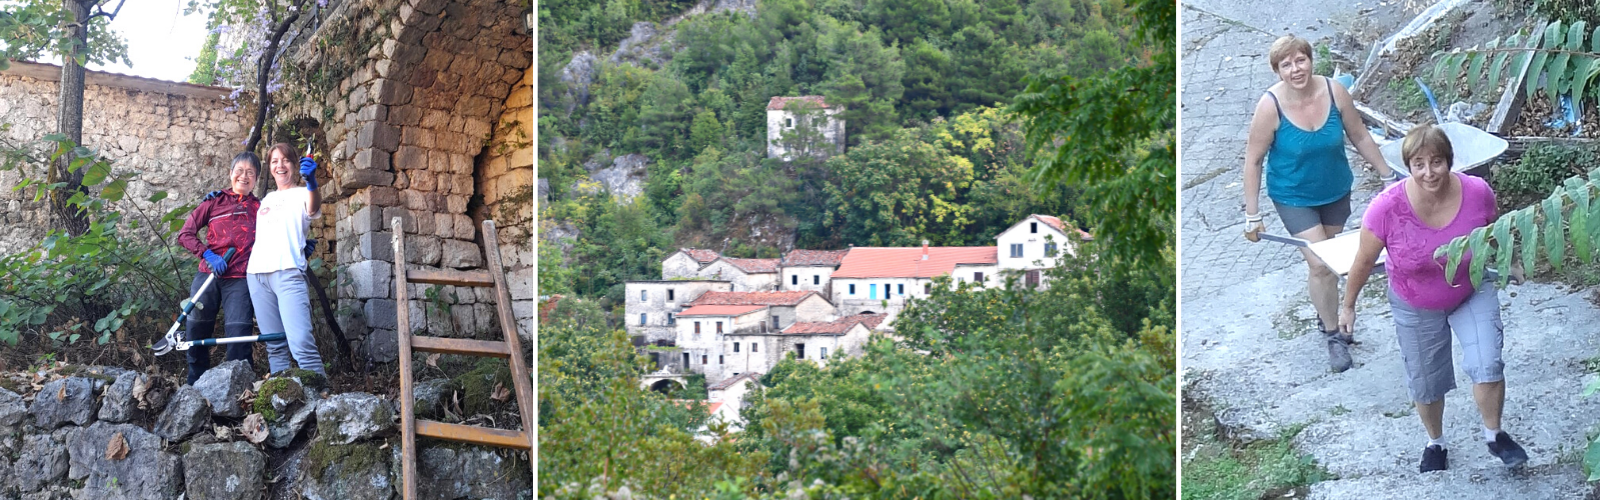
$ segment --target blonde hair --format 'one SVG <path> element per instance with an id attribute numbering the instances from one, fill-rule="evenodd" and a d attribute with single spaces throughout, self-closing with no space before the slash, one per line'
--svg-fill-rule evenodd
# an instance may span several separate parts
<path id="1" fill-rule="evenodd" d="M 267 152 L 266 157 L 266 162 L 270 169 L 272 154 L 279 153 L 288 161 L 292 164 L 296 164 L 298 159 L 293 147 L 287 143 L 280 142 L 271 146 Z M 290 169 L 291 179 L 291 183 L 295 185 L 301 184 L 302 180 L 297 166 Z"/>
<path id="2" fill-rule="evenodd" d="M 1443 129 L 1432 123 L 1428 123 L 1416 127 L 1410 130 L 1403 139 L 1401 150 L 1402 160 L 1408 169 L 1412 158 L 1420 154 L 1425 150 L 1431 150 L 1445 158 L 1448 166 L 1453 167 L 1453 147 L 1448 136 Z"/>
<path id="3" fill-rule="evenodd" d="M 1281 62 L 1298 53 L 1306 55 L 1308 59 L 1314 61 L 1311 45 L 1305 40 L 1290 34 L 1279 38 L 1271 45 L 1268 55 L 1271 69 L 1276 73 Z"/>

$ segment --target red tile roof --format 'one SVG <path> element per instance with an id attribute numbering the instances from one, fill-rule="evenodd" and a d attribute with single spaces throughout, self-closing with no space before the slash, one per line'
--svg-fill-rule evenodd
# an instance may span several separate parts
<path id="1" fill-rule="evenodd" d="M 885 319 L 886 315 L 882 314 L 857 314 L 829 322 L 797 322 L 783 330 L 783 334 L 842 334 L 847 332 L 857 324 L 862 324 L 869 330 L 873 329 Z"/>
<path id="2" fill-rule="evenodd" d="M 804 101 L 825 108 L 834 107 L 825 102 L 824 96 L 816 95 L 808 95 L 810 96 L 787 97 L 782 97 L 774 96 L 769 101 L 768 110 L 778 110 L 785 109 L 789 102 L 794 101 Z"/>
<path id="3" fill-rule="evenodd" d="M 701 264 L 705 264 L 713 261 L 720 257 L 719 253 L 713 250 L 706 249 L 684 248 L 679 249 Z"/>
<path id="4" fill-rule="evenodd" d="M 1037 218 L 1043 221 L 1047 224 L 1065 233 L 1067 232 L 1064 224 L 1059 218 L 1052 216 L 1033 214 L 1032 216 Z M 1088 240 L 1092 239 L 1092 234 L 1077 228 L 1072 228 L 1076 230 L 1083 239 Z"/>
<path id="5" fill-rule="evenodd" d="M 721 258 L 737 268 L 747 273 L 777 273 L 781 263 L 781 259 L 748 259 L 725 257 Z"/>
<path id="6" fill-rule="evenodd" d="M 782 266 L 838 266 L 849 250 L 797 250 L 789 251 L 782 261 Z"/>
<path id="7" fill-rule="evenodd" d="M 691 409 L 704 406 L 708 411 L 708 414 L 714 414 L 724 404 L 721 402 L 711 402 L 703 400 L 687 400 L 675 399 L 670 402 L 686 408 Z"/>
<path id="8" fill-rule="evenodd" d="M 997 264 L 997 247 L 993 246 L 978 247 L 926 247 L 928 259 L 923 261 L 924 247 L 898 248 L 862 247 L 852 248 L 842 261 L 840 268 L 832 274 L 832 279 L 847 278 L 930 278 L 950 273 L 957 264 Z"/>
<path id="9" fill-rule="evenodd" d="M 689 303 L 688 306 L 717 305 L 729 306 L 736 305 L 791 306 L 798 304 L 811 295 L 816 295 L 814 291 L 751 292 L 730 292 L 708 291 Z"/>
<path id="10" fill-rule="evenodd" d="M 768 306 L 760 305 L 702 305 L 691 307 L 677 314 L 677 317 L 700 316 L 738 316 L 761 309 Z"/>
<path id="11" fill-rule="evenodd" d="M 737 383 L 743 380 L 755 380 L 761 375 L 756 372 L 746 372 L 737 376 L 725 379 L 722 381 L 712 385 L 707 388 L 709 390 L 723 390 L 732 387 Z"/>

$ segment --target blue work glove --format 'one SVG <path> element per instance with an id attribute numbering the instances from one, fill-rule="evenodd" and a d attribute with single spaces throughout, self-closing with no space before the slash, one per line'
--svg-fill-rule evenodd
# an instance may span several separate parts
<path id="1" fill-rule="evenodd" d="M 300 172 L 306 181 L 308 189 L 313 190 L 317 190 L 317 182 L 314 174 L 318 166 L 315 160 L 308 156 L 300 159 Z"/>
<path id="2" fill-rule="evenodd" d="M 208 193 L 204 196 L 202 201 L 208 201 L 213 199 L 219 197 L 226 195 L 230 191 L 222 190 L 217 190 Z"/>
<path id="3" fill-rule="evenodd" d="M 226 261 L 220 256 L 216 254 L 210 249 L 207 249 L 201 254 L 211 268 L 214 275 L 220 277 L 225 271 L 227 267 Z"/>
<path id="4" fill-rule="evenodd" d="M 314 252 L 317 240 L 313 239 L 307 239 L 305 246 L 303 249 L 303 254 L 309 258 Z"/>

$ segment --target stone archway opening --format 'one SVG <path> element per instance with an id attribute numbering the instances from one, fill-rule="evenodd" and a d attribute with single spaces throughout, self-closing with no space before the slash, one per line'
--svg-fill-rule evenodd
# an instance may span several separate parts
<path id="1" fill-rule="evenodd" d="M 670 395 L 674 392 L 684 390 L 685 386 L 673 379 L 663 379 L 651 384 L 650 389 L 665 395 Z"/>

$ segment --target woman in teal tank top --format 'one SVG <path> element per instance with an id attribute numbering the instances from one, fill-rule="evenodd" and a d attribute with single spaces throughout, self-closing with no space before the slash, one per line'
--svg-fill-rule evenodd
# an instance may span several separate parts
<path id="1" fill-rule="evenodd" d="M 1351 211 L 1349 198 L 1354 178 L 1344 149 L 1346 138 L 1387 183 L 1398 180 L 1360 120 L 1348 90 L 1330 79 L 1313 74 L 1311 45 L 1304 40 L 1288 34 L 1274 42 L 1269 52 L 1269 64 L 1281 81 L 1271 86 L 1257 103 L 1250 128 L 1244 163 L 1244 194 L 1247 235 L 1264 229 L 1259 203 L 1263 164 L 1265 158 L 1267 191 L 1289 234 L 1316 243 L 1342 232 Z M 1338 332 L 1338 277 L 1309 250 L 1301 249 L 1309 268 L 1308 285 L 1310 298 L 1320 320 L 1320 338 L 1327 342 L 1331 369 L 1340 373 L 1353 365 L 1348 350 L 1353 338 Z"/>

